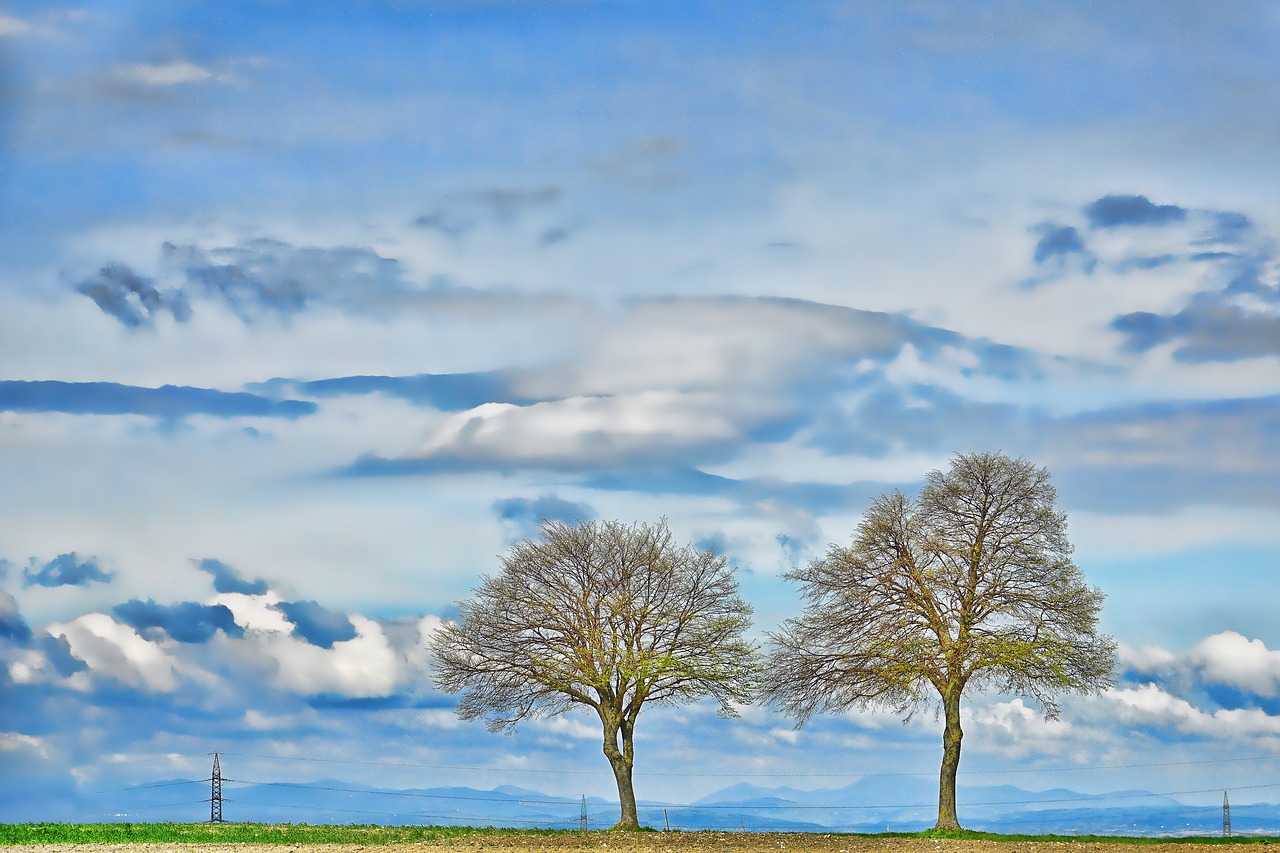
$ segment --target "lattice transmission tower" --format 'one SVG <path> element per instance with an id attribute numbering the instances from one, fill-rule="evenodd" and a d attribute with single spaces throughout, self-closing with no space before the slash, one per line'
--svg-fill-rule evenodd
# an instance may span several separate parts
<path id="1" fill-rule="evenodd" d="M 589 824 L 589 820 L 585 795 L 582 798 L 580 815 L 579 818 L 579 829 L 583 831 L 588 830 Z"/>
<path id="2" fill-rule="evenodd" d="M 1223 837 L 1231 837 L 1232 835 L 1230 812 L 1230 808 L 1227 793 L 1224 789 L 1223 810 Z"/>
<path id="3" fill-rule="evenodd" d="M 210 818 L 208 823 L 223 823 L 222 810 L 222 777 L 220 768 L 219 753 L 215 752 L 213 756 L 213 765 L 211 779 Z"/>

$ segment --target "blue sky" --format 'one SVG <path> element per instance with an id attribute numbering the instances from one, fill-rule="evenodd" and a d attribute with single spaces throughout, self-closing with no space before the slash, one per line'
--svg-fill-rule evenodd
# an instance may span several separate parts
<path id="1" fill-rule="evenodd" d="M 613 787 L 589 718 L 534 721 L 509 738 L 459 723 L 428 677 L 429 633 L 540 517 L 668 521 L 682 540 L 713 544 L 735 562 L 762 635 L 798 608 L 781 572 L 849 539 L 871 498 L 892 488 L 912 489 L 956 452 L 1003 449 L 1051 469 L 1085 575 L 1109 594 L 1102 624 L 1120 643 L 1120 682 L 1106 695 L 1067 701 L 1057 723 L 1016 697 L 972 696 L 961 773 L 1033 788 L 1190 790 L 1280 784 L 1280 634 L 1274 616 L 1280 548 L 1280 214 L 1275 192 L 1280 125 L 1280 19 L 1274 4 L 719 2 L 277 2 L 48 4 L 13 0 L 0 19 L 0 422 L 0 804 L 0 820 L 50 813 L 80 794 L 163 778 L 202 778 L 212 750 L 232 751 L 244 778 L 490 787 L 511 782 L 556 793 L 609 795 Z M 940 725 L 927 714 L 904 726 L 883 713 L 817 719 L 801 731 L 764 708 L 728 722 L 700 706 L 650 712 L 639 732 L 638 794 L 682 803 L 738 781 L 821 788 L 877 772 L 936 774 Z M 1261 787 L 1237 797 L 1276 800 L 1280 788 Z"/>

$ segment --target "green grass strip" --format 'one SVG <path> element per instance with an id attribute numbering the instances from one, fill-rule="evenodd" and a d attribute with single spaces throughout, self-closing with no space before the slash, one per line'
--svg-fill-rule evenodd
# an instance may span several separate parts
<path id="1" fill-rule="evenodd" d="M 352 844 L 370 845 L 439 840 L 483 833 L 511 832 L 504 830 L 463 827 L 228 823 L 211 824 L 145 823 L 115 823 L 78 824 L 56 823 L 0 824 L 0 845 L 92 844 L 232 844 L 243 843 L 266 844 Z"/>
<path id="2" fill-rule="evenodd" d="M 985 840 L 1007 842 L 1033 841 L 1038 842 L 1115 843 L 1149 845 L 1172 844 L 1202 844 L 1209 845 L 1232 844 L 1280 844 L 1280 837 L 1270 836 L 1164 836 L 1158 837 L 1140 836 L 1086 835 L 1056 835 L 1002 834 L 965 830 L 931 830 L 914 834 L 919 837 L 960 840 Z"/>

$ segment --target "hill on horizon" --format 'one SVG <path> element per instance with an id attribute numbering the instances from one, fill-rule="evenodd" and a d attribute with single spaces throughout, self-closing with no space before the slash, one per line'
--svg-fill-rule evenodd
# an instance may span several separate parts
<path id="1" fill-rule="evenodd" d="M 401 789 L 366 787 L 332 778 L 302 783 L 229 783 L 224 786 L 224 820 L 269 823 L 345 823 L 465 825 L 522 828 L 577 828 L 581 817 L 584 797 L 552 794 L 510 784 L 486 790 L 460 786 Z M 936 783 L 916 777 L 872 775 L 841 787 L 804 790 L 788 786 L 766 787 L 744 782 L 733 784 L 688 804 L 645 799 L 638 804 L 642 824 L 658 829 L 820 832 L 918 831 L 930 827 L 936 817 Z M 957 791 L 962 823 L 969 829 L 1009 833 L 1165 835 L 1216 834 L 1222 830 L 1219 808 L 1186 805 L 1170 797 L 1136 789 L 1086 795 L 1063 787 L 1034 791 L 1010 785 L 963 786 Z M 112 802 L 82 796 L 77 814 L 80 821 L 192 822 L 208 819 L 208 788 L 205 782 L 175 778 L 111 793 Z M 1280 833 L 1280 804 L 1258 804 L 1233 807 L 1233 820 L 1239 834 Z M 586 797 L 589 827 L 611 827 L 617 820 L 617 803 L 600 797 Z M 24 820 L 41 818 L 24 808 Z"/>

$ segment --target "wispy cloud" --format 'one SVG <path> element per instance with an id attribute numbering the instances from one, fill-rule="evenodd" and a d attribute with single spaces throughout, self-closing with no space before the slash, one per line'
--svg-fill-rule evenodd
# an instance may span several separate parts
<path id="1" fill-rule="evenodd" d="M 8 15 L 0 15 L 0 37 L 22 36 L 32 32 L 33 28 L 30 24 L 18 18 Z"/>
<path id="2" fill-rule="evenodd" d="M 139 83 L 149 86 L 173 86 L 210 81 L 216 79 L 210 70 L 185 60 L 176 60 L 163 63 L 135 63 L 118 65 L 113 70 L 115 75 L 122 80 Z"/>
<path id="3" fill-rule="evenodd" d="M 138 274 L 127 265 L 115 261 L 76 285 L 76 290 L 94 300 L 102 310 L 130 328 L 153 325 L 158 316 L 167 312 L 179 323 L 191 319 L 194 301 L 206 298 L 229 308 L 246 323 L 268 316 L 285 317 L 317 304 L 363 311 L 386 310 L 411 291 L 400 263 L 367 247 L 331 248 L 296 247 L 277 240 L 257 238 L 234 245 L 207 249 L 196 245 L 164 243 L 160 265 L 176 286 L 161 291 L 152 279 Z"/>
<path id="4" fill-rule="evenodd" d="M 151 280 L 138 275 L 125 264 L 110 264 L 101 269 L 96 275 L 77 284 L 76 290 L 92 299 L 104 312 L 114 317 L 127 327 L 135 328 L 153 324 L 158 315 L 166 311 L 179 323 L 189 319 L 191 311 L 188 301 L 180 291 L 170 289 L 164 292 L 157 289 Z"/>
<path id="5" fill-rule="evenodd" d="M 1229 228 L 1226 234 L 1208 234 L 1204 242 L 1210 245 L 1225 243 L 1230 250 L 1193 254 L 1190 260 L 1207 265 L 1206 287 L 1193 295 L 1180 310 L 1170 312 L 1140 311 L 1119 315 L 1112 323 L 1112 328 L 1126 337 L 1125 346 L 1133 352 L 1145 352 L 1157 347 L 1172 345 L 1174 358 L 1187 362 L 1229 362 L 1280 354 L 1280 270 L 1271 239 L 1246 239 L 1248 225 L 1239 229 Z M 1164 264 L 1178 259 L 1166 257 L 1158 260 Z"/>
<path id="6" fill-rule="evenodd" d="M 1280 290 L 1273 236 L 1261 233 L 1249 216 L 1235 211 L 1207 210 L 1152 202 L 1144 195 L 1106 195 L 1084 206 L 1090 236 L 1088 240 L 1076 226 L 1047 222 L 1030 229 L 1040 236 L 1032 255 L 1038 271 L 1027 283 L 1034 287 L 1078 272 L 1087 275 L 1115 274 L 1121 280 L 1154 271 L 1166 272 L 1172 283 L 1194 276 L 1202 283 L 1178 310 L 1138 310 L 1116 315 L 1109 327 L 1122 336 L 1125 350 L 1138 354 L 1169 346 L 1175 359 L 1189 363 L 1226 362 L 1268 357 L 1280 353 Z M 1117 242 L 1108 231 L 1146 225 L 1154 233 Z M 1157 300 L 1167 306 L 1168 298 Z"/>
<path id="7" fill-rule="evenodd" d="M 417 228 L 438 232 L 450 238 L 458 238 L 487 222 L 511 222 L 527 212 L 549 207 L 556 204 L 562 196 L 562 189 L 556 185 L 532 188 L 494 187 L 482 190 L 451 194 L 440 205 L 416 218 L 413 223 Z M 556 242 L 555 238 L 548 241 L 544 232 L 543 242 Z"/>
<path id="8" fill-rule="evenodd" d="M 316 403 L 298 400 L 277 400 L 244 392 L 226 392 L 213 389 L 178 386 L 144 388 L 105 382 L 19 381 L 0 381 L 0 410 L 14 412 L 61 412 L 71 414 L 115 415 L 134 414 L 166 419 L 181 418 L 196 414 L 203 414 L 218 417 L 274 417 L 294 419 L 315 413 Z"/>
<path id="9" fill-rule="evenodd" d="M 504 371 L 452 374 L 423 374 L 412 376 L 351 376 L 305 381 L 275 379 L 257 386 L 270 393 L 292 393 L 311 397 L 328 398 L 351 395 L 380 394 L 449 412 L 469 410 L 488 403 L 501 403 L 525 405 L 543 401 L 518 391 L 523 371 Z"/>

